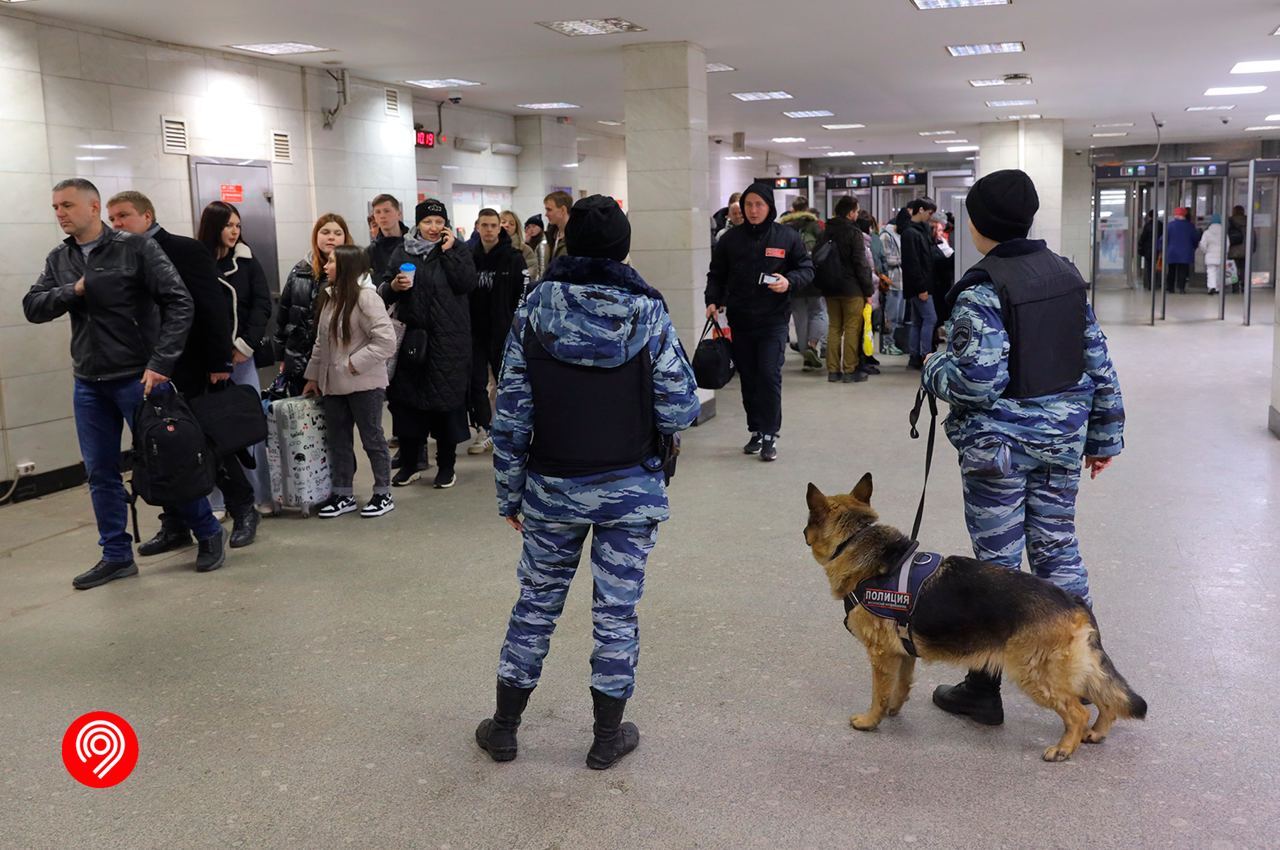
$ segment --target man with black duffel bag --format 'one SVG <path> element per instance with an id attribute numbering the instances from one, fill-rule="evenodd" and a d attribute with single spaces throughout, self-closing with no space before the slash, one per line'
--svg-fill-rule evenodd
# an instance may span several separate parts
<path id="1" fill-rule="evenodd" d="M 732 343 L 727 334 L 720 328 L 719 323 L 715 317 L 709 317 L 701 339 L 696 349 L 692 365 L 697 386 L 704 389 L 715 390 L 723 388 L 733 378 L 735 371 L 732 350 Z"/>

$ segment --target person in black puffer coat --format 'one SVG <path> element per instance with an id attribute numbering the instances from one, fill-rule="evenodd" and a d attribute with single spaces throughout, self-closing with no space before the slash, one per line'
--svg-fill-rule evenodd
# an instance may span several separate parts
<path id="1" fill-rule="evenodd" d="M 311 240 L 312 251 L 292 269 L 281 291 L 276 318 L 275 345 L 277 356 L 281 358 L 281 373 L 286 376 L 289 396 L 300 396 L 306 380 L 303 376 L 314 346 L 317 332 L 315 302 L 319 292 L 325 284 L 323 268 L 333 248 L 340 244 L 353 245 L 354 241 L 344 219 L 336 213 L 326 213 L 319 218 L 313 228 Z"/>
<path id="2" fill-rule="evenodd" d="M 456 444 L 468 439 L 467 403 L 471 372 L 472 348 L 469 293 L 477 287 L 477 275 L 470 250 L 458 244 L 449 226 L 447 210 L 439 200 L 431 199 L 418 204 L 415 213 L 417 227 L 392 256 L 388 267 L 397 273 L 379 288 L 381 296 L 405 327 L 405 334 L 387 396 L 393 419 L 393 433 L 399 438 L 402 463 L 391 484 L 404 487 L 421 476 L 418 461 L 428 436 L 436 438 L 438 469 L 434 487 L 441 490 L 455 485 Z M 416 364 L 408 350 L 425 336 L 425 358 Z M 406 262 L 417 267 L 412 278 L 398 271 Z"/>
<path id="3" fill-rule="evenodd" d="M 515 246 L 507 232 L 502 228 L 500 217 L 496 210 L 485 208 L 477 216 L 477 242 L 472 248 L 473 261 L 477 272 L 478 285 L 469 295 L 472 342 L 472 378 L 468 406 L 472 424 L 477 430 L 476 439 L 468 449 L 468 454 L 479 454 L 492 449 L 492 442 L 488 434 L 492 418 L 492 409 L 488 388 L 491 369 L 495 380 L 501 375 L 502 356 L 510 329 L 528 280 L 528 267 L 523 255 Z"/>

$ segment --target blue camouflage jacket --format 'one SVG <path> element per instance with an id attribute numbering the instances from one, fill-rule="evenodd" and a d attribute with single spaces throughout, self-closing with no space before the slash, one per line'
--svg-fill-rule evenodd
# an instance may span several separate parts
<path id="1" fill-rule="evenodd" d="M 1084 335 L 1085 369 L 1078 383 L 1071 389 L 1055 395 L 1020 399 L 1002 397 L 1009 382 L 1008 361 L 1010 342 L 1003 324 L 999 296 L 989 279 L 974 285 L 973 275 L 986 276 L 984 271 L 971 270 L 955 289 L 960 290 L 948 326 L 948 348 L 928 358 L 922 374 L 923 386 L 951 406 L 945 426 L 949 440 L 962 453 L 984 435 L 1002 437 L 1016 450 L 1043 464 L 1067 468 L 1079 467 L 1084 456 L 1112 457 L 1123 450 L 1124 407 L 1118 379 L 1108 352 L 1106 340 L 1089 305 Z"/>
<path id="2" fill-rule="evenodd" d="M 632 359 L 647 345 L 652 360 L 655 426 L 668 435 L 691 427 L 700 412 L 694 375 L 660 294 L 647 285 L 632 268 L 611 260 L 563 256 L 555 261 L 518 311 L 507 339 L 492 430 L 499 515 L 510 517 L 520 514 L 542 521 L 645 524 L 670 518 L 663 472 L 651 472 L 642 466 L 574 478 L 544 476 L 526 470 L 533 426 L 533 401 L 523 347 L 526 326 L 531 326 L 540 344 L 557 360 L 589 366 L 616 367 Z"/>

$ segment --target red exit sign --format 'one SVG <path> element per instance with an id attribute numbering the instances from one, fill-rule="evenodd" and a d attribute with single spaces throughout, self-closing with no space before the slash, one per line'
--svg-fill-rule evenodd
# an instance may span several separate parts
<path id="1" fill-rule="evenodd" d="M 415 143 L 417 147 L 433 148 L 435 146 L 437 139 L 436 133 L 431 131 L 424 131 L 420 130 L 416 132 Z"/>

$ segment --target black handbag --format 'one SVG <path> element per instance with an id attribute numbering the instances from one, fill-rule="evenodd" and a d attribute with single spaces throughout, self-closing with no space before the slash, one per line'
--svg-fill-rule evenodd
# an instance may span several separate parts
<path id="1" fill-rule="evenodd" d="M 732 343 L 722 330 L 714 317 L 709 317 L 701 338 L 696 348 L 692 364 L 697 384 L 700 388 L 714 390 L 723 388 L 733 378 L 735 371 L 732 354 Z"/>
<path id="2" fill-rule="evenodd" d="M 250 386 L 223 383 L 215 385 L 207 392 L 190 400 L 188 404 L 194 417 L 199 423 L 219 457 L 227 457 L 265 440 L 268 428 L 259 393 Z"/>

